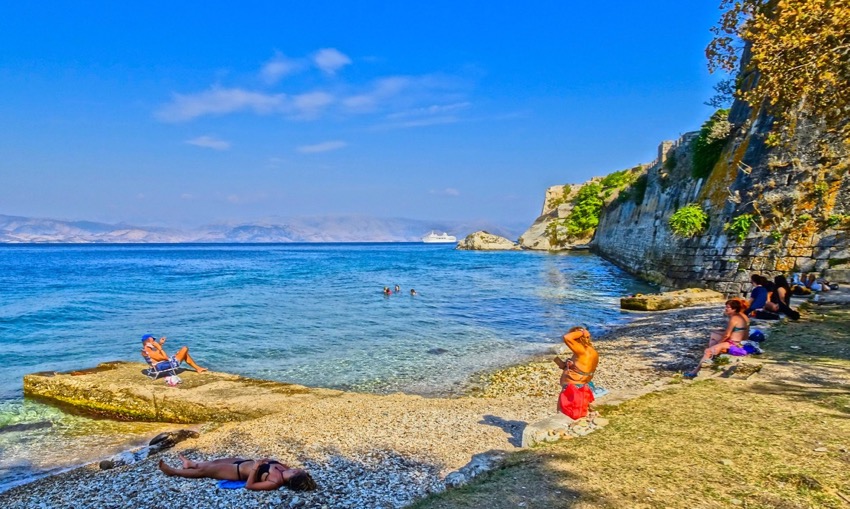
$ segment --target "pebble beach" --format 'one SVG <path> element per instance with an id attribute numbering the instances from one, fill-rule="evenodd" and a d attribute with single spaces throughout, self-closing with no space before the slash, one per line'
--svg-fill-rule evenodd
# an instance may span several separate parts
<path id="1" fill-rule="evenodd" d="M 472 375 L 461 395 L 442 399 L 403 394 L 376 395 L 350 392 L 309 405 L 291 407 L 254 420 L 222 425 L 199 425 L 200 436 L 140 462 L 104 471 L 92 464 L 11 489 L 0 495 L 0 506 L 8 508 L 94 508 L 127 507 L 154 508 L 190 505 L 197 507 L 386 508 L 403 507 L 428 494 L 446 489 L 446 476 L 468 464 L 474 455 L 491 451 L 513 451 L 519 448 L 523 427 L 555 413 L 559 372 L 550 357 L 540 358 L 493 372 Z M 609 404 L 633 398 L 662 387 L 675 374 L 693 366 L 702 352 L 710 329 L 725 325 L 720 306 L 714 305 L 662 312 L 634 313 L 633 320 L 593 339 L 601 359 L 594 381 L 611 392 L 599 402 Z M 226 490 L 217 488 L 214 479 L 192 480 L 165 476 L 156 466 L 161 459 L 174 466 L 179 465 L 178 453 L 197 461 L 225 457 L 267 457 L 308 469 L 320 487 L 313 492 Z"/>

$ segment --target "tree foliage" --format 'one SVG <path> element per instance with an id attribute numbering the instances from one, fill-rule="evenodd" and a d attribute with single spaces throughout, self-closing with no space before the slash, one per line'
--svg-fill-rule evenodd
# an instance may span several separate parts
<path id="1" fill-rule="evenodd" d="M 718 23 L 712 30 L 714 37 L 706 49 L 710 71 L 723 70 L 731 73 L 735 71 L 741 60 L 745 45 L 749 44 L 750 57 L 745 71 L 757 71 L 758 75 L 753 83 L 740 83 L 736 95 L 755 107 L 766 100 L 770 104 L 779 124 L 794 129 L 789 115 L 800 106 L 810 113 L 825 120 L 828 126 L 838 129 L 846 138 L 850 137 L 850 124 L 847 120 L 850 101 L 850 0 L 721 0 L 721 7 L 724 11 Z"/>

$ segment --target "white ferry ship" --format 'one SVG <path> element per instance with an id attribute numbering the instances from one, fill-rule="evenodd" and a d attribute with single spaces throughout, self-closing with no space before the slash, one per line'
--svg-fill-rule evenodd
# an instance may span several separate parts
<path id="1" fill-rule="evenodd" d="M 432 231 L 426 235 L 422 238 L 422 242 L 427 243 L 453 243 L 457 242 L 456 236 L 449 235 L 445 232 L 440 234 Z"/>

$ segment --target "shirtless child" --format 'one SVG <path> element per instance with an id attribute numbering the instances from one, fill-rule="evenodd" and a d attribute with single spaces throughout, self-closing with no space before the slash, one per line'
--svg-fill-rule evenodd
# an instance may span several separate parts
<path id="1" fill-rule="evenodd" d="M 592 345 L 590 333 L 584 327 L 573 327 L 562 339 L 573 354 L 570 360 L 565 361 L 556 356 L 553 360 L 563 372 L 560 379 L 560 383 L 563 389 L 559 397 L 559 410 L 574 420 L 587 416 L 589 404 L 594 401 L 593 392 L 588 384 L 592 379 L 598 364 L 599 359 L 598 354 Z"/>

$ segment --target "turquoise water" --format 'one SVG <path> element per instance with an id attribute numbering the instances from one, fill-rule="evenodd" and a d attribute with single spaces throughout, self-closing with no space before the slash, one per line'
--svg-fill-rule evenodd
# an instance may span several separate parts
<path id="1" fill-rule="evenodd" d="M 455 251 L 452 245 L 396 244 L 312 244 L 236 245 L 0 245 L 0 454 L 0 489 L 13 464 L 18 477 L 27 471 L 19 449 L 28 432 L 33 443 L 65 440 L 57 430 L 91 428 L 87 435 L 132 433 L 136 431 L 118 431 L 22 399 L 22 376 L 29 372 L 79 369 L 114 359 L 138 361 L 141 334 L 168 335 L 167 351 L 186 344 L 197 362 L 210 369 L 306 385 L 375 392 L 408 391 L 427 395 L 449 393 L 458 388 L 471 373 L 512 363 L 554 346 L 571 325 L 584 324 L 597 331 L 623 319 L 616 302 L 622 294 L 648 291 L 646 286 L 600 258 L 586 253 L 481 252 Z M 3 432 L 4 425 L 35 424 L 35 430 Z M 383 286 L 401 285 L 401 293 L 383 296 Z"/>

